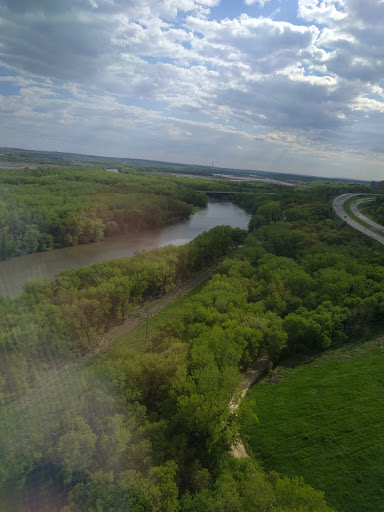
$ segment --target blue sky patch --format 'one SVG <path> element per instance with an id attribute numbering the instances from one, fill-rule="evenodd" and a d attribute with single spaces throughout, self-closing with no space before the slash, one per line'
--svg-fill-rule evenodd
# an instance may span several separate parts
<path id="1" fill-rule="evenodd" d="M 243 1 L 221 0 L 217 7 L 204 7 L 204 0 L 188 3 L 187 11 L 171 0 L 133 0 L 129 2 L 98 2 L 98 9 L 87 1 L 65 0 L 65 16 L 59 4 L 48 1 L 40 5 L 37 17 L 34 2 L 23 2 L 23 10 L 2 10 L 0 74 L 0 134 L 2 145 L 89 153 L 204 164 L 214 158 L 218 166 L 286 172 L 379 179 L 384 171 L 384 156 L 376 150 L 382 146 L 381 126 L 384 122 L 384 60 L 381 55 L 384 44 L 384 3 L 343 0 L 343 8 L 337 0 L 273 0 L 246 5 Z M 19 77 L 24 80 L 1 81 L 4 76 Z"/>

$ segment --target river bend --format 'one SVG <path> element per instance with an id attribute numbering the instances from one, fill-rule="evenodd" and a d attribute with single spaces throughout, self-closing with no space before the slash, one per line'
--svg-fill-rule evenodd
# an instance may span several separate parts
<path id="1" fill-rule="evenodd" d="M 137 233 L 131 233 L 109 237 L 97 243 L 80 245 L 41 253 L 37 253 L 16 257 L 9 260 L 0 261 L 0 295 L 14 296 L 23 292 L 23 285 L 29 278 L 43 278 L 52 279 L 62 270 L 78 267 L 115 258 L 134 255 L 135 253 L 169 245 L 181 245 L 190 241 L 200 234 L 218 225 L 229 225 L 233 227 L 247 228 L 250 217 L 244 210 L 229 202 L 221 202 L 211 201 L 206 208 L 200 210 L 188 219 L 173 225 Z"/>

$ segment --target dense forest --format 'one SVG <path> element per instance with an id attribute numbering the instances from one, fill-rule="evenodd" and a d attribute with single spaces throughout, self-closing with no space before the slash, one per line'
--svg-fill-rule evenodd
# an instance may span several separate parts
<path id="1" fill-rule="evenodd" d="M 145 230 L 170 224 L 187 218 L 196 207 L 206 207 L 209 197 L 198 190 L 218 190 L 231 192 L 254 191 L 261 193 L 270 193 L 273 187 L 267 184 L 234 183 L 199 179 L 178 178 L 173 176 L 125 170 L 119 173 L 108 172 L 98 167 L 84 166 L 63 167 L 49 167 L 34 169 L 2 169 L 0 173 L 0 259 L 10 258 L 18 255 L 87 243 L 96 242 L 114 234 Z"/>
<path id="2" fill-rule="evenodd" d="M 0 260 L 23 254 L 86 243 L 95 242 L 114 234 L 141 230 L 161 226 L 184 219 L 191 214 L 193 207 L 206 206 L 208 199 L 205 195 L 194 191 L 195 184 L 186 180 L 182 183 L 171 177 L 160 178 L 136 173 L 124 174 L 109 173 L 99 169 L 87 168 L 64 169 L 60 168 L 41 168 L 37 169 L 2 170 L 0 174 Z"/>
<path id="3" fill-rule="evenodd" d="M 98 344 L 102 335 L 114 325 L 125 320 L 135 306 L 142 304 L 145 300 L 168 291 L 197 271 L 209 265 L 230 250 L 243 238 L 244 232 L 239 229 L 219 226 L 198 236 L 191 243 L 178 247 L 171 246 L 136 255 L 132 258 L 122 258 L 62 272 L 56 280 L 31 281 L 25 285 L 26 293 L 14 299 L 0 297 L 0 348 L 1 352 L 0 373 L 1 392 L 6 396 L 24 391 L 39 381 L 41 372 L 50 364 L 83 355 Z"/>
<path id="4" fill-rule="evenodd" d="M 238 194 L 232 199 L 252 213 L 249 232 L 222 226 L 203 234 L 185 246 L 164 248 L 135 256 L 63 272 L 56 280 L 29 283 L 24 294 L 14 299 L 2 298 L 0 304 L 3 411 L 0 418 L 3 434 L 0 447 L 3 462 L 0 473 L 2 510 L 24 510 L 27 502 L 31 510 L 76 512 L 87 511 L 280 512 L 330 512 L 322 493 L 307 486 L 300 477 L 289 479 L 274 472 L 264 473 L 258 462 L 250 459 L 237 460 L 228 455 L 231 446 L 238 441 L 239 422 L 255 421 L 252 410 L 242 410 L 242 419 L 227 406 L 238 395 L 242 374 L 258 357 L 267 356 L 271 366 L 283 357 L 318 352 L 340 344 L 384 317 L 384 256 L 378 244 L 355 233 L 332 213 L 331 198 L 352 188 L 338 186 L 298 190 L 279 190 L 273 198 Z M 6 405 L 8 399 L 41 383 L 52 365 L 64 364 L 96 348 L 104 332 L 131 315 L 138 305 L 181 284 L 192 273 L 220 260 L 218 269 L 206 285 L 171 311 L 140 348 L 132 348 L 128 342 L 107 353 L 79 377 L 75 391 L 59 393 L 56 401 L 33 402 L 25 422 L 26 405 L 17 400 Z"/>

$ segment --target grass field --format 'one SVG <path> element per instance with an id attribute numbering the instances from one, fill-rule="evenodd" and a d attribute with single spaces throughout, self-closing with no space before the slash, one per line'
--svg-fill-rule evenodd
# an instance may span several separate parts
<path id="1" fill-rule="evenodd" d="M 373 202 L 369 202 L 361 205 L 362 206 L 361 210 L 364 215 L 370 219 L 381 224 L 383 224 L 383 220 L 380 216 L 380 218 L 378 218 L 377 205 L 377 203 Z"/>
<path id="2" fill-rule="evenodd" d="M 328 503 L 340 512 L 375 512 L 384 511 L 384 338 L 378 338 L 373 341 L 349 346 L 330 352 L 308 365 L 301 365 L 292 369 L 280 367 L 276 370 L 282 380 L 279 384 L 271 384 L 268 377 L 251 389 L 245 400 L 253 399 L 260 424 L 252 424 L 243 429 L 242 435 L 250 454 L 261 460 L 265 469 L 273 469 L 289 476 L 302 475 L 310 485 L 325 492 Z"/>
<path id="3" fill-rule="evenodd" d="M 360 224 L 367 228 L 371 228 L 371 226 L 367 223 L 362 220 L 353 213 L 350 207 L 352 202 L 356 201 L 359 197 L 360 196 L 356 196 L 349 198 L 344 204 L 344 209 L 347 214 L 353 219 Z"/>

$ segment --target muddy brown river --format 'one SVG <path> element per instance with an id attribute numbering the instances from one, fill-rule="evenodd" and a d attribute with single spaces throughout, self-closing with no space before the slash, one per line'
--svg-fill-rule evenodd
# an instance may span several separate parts
<path id="1" fill-rule="evenodd" d="M 43 278 L 52 279 L 62 270 L 78 267 L 115 258 L 134 255 L 135 253 L 169 245 L 181 245 L 188 242 L 204 231 L 208 230 L 217 225 L 227 225 L 246 229 L 251 216 L 240 208 L 229 202 L 219 202 L 211 201 L 206 208 L 200 210 L 188 219 L 173 225 L 152 230 L 109 237 L 98 243 L 81 245 L 39 253 L 21 256 L 0 262 L 0 295 L 14 296 L 23 292 L 23 285 L 28 279 Z"/>

